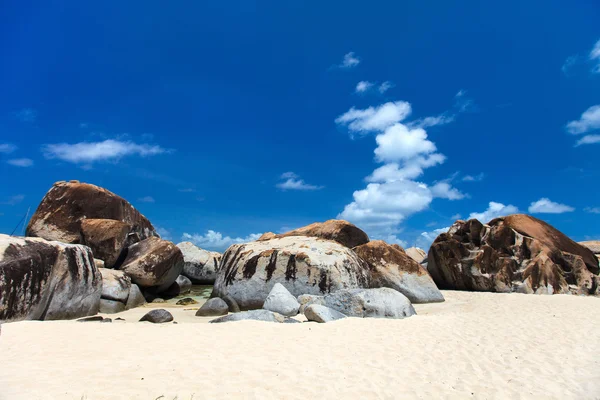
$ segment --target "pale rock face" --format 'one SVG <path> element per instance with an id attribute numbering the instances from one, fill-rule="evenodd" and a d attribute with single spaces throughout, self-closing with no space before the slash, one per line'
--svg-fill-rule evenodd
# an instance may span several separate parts
<path id="1" fill-rule="evenodd" d="M 325 306 L 317 304 L 312 304 L 305 307 L 304 314 L 308 321 L 312 321 L 322 323 L 330 322 L 341 319 L 346 318 L 346 315 Z"/>
<path id="2" fill-rule="evenodd" d="M 209 251 L 200 248 L 189 242 L 183 242 L 176 245 L 183 253 L 184 263 L 182 274 L 191 280 L 195 284 L 202 284 L 207 285 L 214 284 L 221 257 L 221 253 Z"/>
<path id="3" fill-rule="evenodd" d="M 48 320 L 78 318 L 98 313 L 103 279 L 95 265 L 91 250 L 87 246 L 48 241 L 38 238 L 22 238 L 0 235 L 0 322 L 16 321 L 25 319 L 32 320 Z"/>
<path id="4" fill-rule="evenodd" d="M 102 276 L 102 298 L 105 299 L 122 302 L 123 303 L 127 302 L 129 296 L 131 285 L 131 279 L 122 271 L 103 268 L 99 270 Z"/>
<path id="5" fill-rule="evenodd" d="M 342 290 L 329 294 L 324 297 L 325 306 L 335 310 L 347 316 L 353 317 L 372 318 L 391 318 L 400 319 L 417 314 L 409 299 L 398 291 L 388 288 L 380 288 L 378 289 L 352 289 Z"/>
<path id="6" fill-rule="evenodd" d="M 599 255 L 600 253 L 600 241 L 584 241 L 582 242 L 578 242 L 578 245 L 579 244 L 586 247 L 594 253 L 594 254 Z"/>
<path id="7" fill-rule="evenodd" d="M 282 323 L 289 319 L 280 314 L 276 313 L 266 310 L 253 310 L 230 314 L 210 321 L 211 323 L 233 322 L 238 321 L 251 320 L 269 322 L 273 322 Z"/>
<path id="8" fill-rule="evenodd" d="M 266 299 L 263 305 L 263 309 L 278 313 L 289 317 L 297 315 L 300 307 L 300 303 L 296 299 L 284 286 L 277 282 L 273 287 Z"/>
<path id="9" fill-rule="evenodd" d="M 419 264 L 426 260 L 427 256 L 427 254 L 423 249 L 416 247 L 411 247 L 407 249 L 405 249 L 406 254 L 414 260 Z"/>
<path id="10" fill-rule="evenodd" d="M 319 295 L 347 288 L 368 287 L 369 281 L 368 266 L 352 250 L 333 241 L 313 237 L 292 236 L 231 246 L 224 254 L 214 287 L 213 296 L 224 298 L 228 296 L 235 300 L 242 310 L 261 308 L 270 291 L 276 283 L 282 284 L 292 295 L 311 294 Z"/>

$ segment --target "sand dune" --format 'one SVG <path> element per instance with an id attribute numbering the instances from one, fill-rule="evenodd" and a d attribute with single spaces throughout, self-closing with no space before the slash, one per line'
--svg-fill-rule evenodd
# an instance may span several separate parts
<path id="1" fill-rule="evenodd" d="M 600 299 L 565 295 L 549 296 L 454 292 L 445 291 L 446 303 L 415 305 L 419 315 L 404 320 L 348 319 L 328 324 L 276 324 L 260 322 L 243 322 L 223 324 L 203 324 L 211 318 L 196 318 L 192 307 L 170 308 L 179 324 L 155 325 L 135 322 L 147 309 L 134 309 L 120 315 L 128 321 L 117 323 L 80 323 L 72 321 L 42 322 L 22 322 L 3 325 L 0 340 L 0 399 L 199 399 L 236 398 L 253 399 L 438 398 L 500 399 L 545 398 L 600 399 Z"/>

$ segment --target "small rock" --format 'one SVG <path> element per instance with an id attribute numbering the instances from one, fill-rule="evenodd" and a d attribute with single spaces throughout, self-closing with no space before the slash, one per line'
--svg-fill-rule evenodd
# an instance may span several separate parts
<path id="1" fill-rule="evenodd" d="M 112 323 L 112 319 L 110 318 L 105 318 L 100 322 L 105 323 Z"/>
<path id="2" fill-rule="evenodd" d="M 119 301 L 109 300 L 105 299 L 101 299 L 100 302 L 100 307 L 99 312 L 101 313 L 112 314 L 122 312 L 126 310 L 125 304 Z"/>
<path id="3" fill-rule="evenodd" d="M 320 323 L 324 323 L 346 318 L 345 315 L 337 311 L 322 305 L 316 304 L 310 304 L 304 309 L 304 314 L 308 320 Z"/>
<path id="4" fill-rule="evenodd" d="M 121 321 L 125 322 L 126 320 L 122 318 L 118 317 L 120 318 L 117 318 L 113 321 Z"/>
<path id="5" fill-rule="evenodd" d="M 153 323 L 164 323 L 173 321 L 173 317 L 171 313 L 164 309 L 154 309 L 149 312 L 142 317 L 139 321 L 141 322 L 146 321 Z"/>
<path id="6" fill-rule="evenodd" d="M 180 305 L 184 306 L 188 305 L 197 304 L 199 303 L 197 301 L 193 299 L 188 297 L 189 298 L 180 299 L 182 300 L 177 301 L 176 305 Z"/>
<path id="7" fill-rule="evenodd" d="M 161 298 L 156 298 L 151 302 L 154 303 L 165 303 L 165 300 Z"/>
<path id="8" fill-rule="evenodd" d="M 287 318 L 280 314 L 276 313 L 267 310 L 261 309 L 263 310 L 253 310 L 230 314 L 210 321 L 210 323 L 215 323 L 230 322 L 248 320 L 283 323 Z"/>
<path id="9" fill-rule="evenodd" d="M 220 298 L 216 297 L 208 300 L 202 306 L 195 314 L 197 316 L 219 316 L 228 314 L 229 307 L 225 301 Z"/>
<path id="10" fill-rule="evenodd" d="M 100 322 L 104 319 L 103 318 L 102 316 L 93 316 L 89 317 L 83 318 L 77 320 L 77 322 Z"/>
<path id="11" fill-rule="evenodd" d="M 298 301 L 300 304 L 299 312 L 303 314 L 305 309 L 308 305 L 312 304 L 315 304 L 324 305 L 324 297 L 322 296 L 306 294 L 305 294 L 298 296 Z"/>
<path id="12" fill-rule="evenodd" d="M 294 296 L 280 283 L 276 283 L 271 290 L 266 299 L 263 305 L 263 309 L 278 313 L 288 317 L 297 315 L 300 307 L 300 304 Z"/>

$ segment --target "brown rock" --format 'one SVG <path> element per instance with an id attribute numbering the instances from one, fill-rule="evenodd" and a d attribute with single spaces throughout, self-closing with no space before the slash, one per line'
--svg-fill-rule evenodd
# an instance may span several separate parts
<path id="1" fill-rule="evenodd" d="M 428 272 L 418 263 L 411 258 L 398 245 L 390 245 L 379 239 L 354 248 L 355 253 L 370 266 L 370 288 L 378 288 L 385 287 L 394 289 L 405 295 L 413 303 L 444 302 L 444 297 L 436 286 Z"/>
<path id="2" fill-rule="evenodd" d="M 95 257 L 105 261 L 105 268 L 113 268 L 126 244 L 129 232 L 131 231 L 131 225 L 117 220 L 101 219 L 85 219 L 81 221 L 81 233 L 82 243 L 90 247 Z"/>
<path id="3" fill-rule="evenodd" d="M 555 293 L 600 294 L 598 287 L 600 281 L 598 264 L 594 255 L 586 248 L 576 243 L 547 223 L 526 215 L 518 214 L 494 219 L 486 226 L 476 220 L 458 221 L 447 232 L 438 236 L 430 248 L 428 256 L 428 270 L 438 287 L 445 289 L 503 292 L 515 291 L 525 293 Z"/>
<path id="4" fill-rule="evenodd" d="M 265 233 L 257 240 L 261 241 L 276 238 L 280 238 L 292 236 L 300 236 L 315 237 L 323 239 L 335 241 L 347 247 L 352 248 L 367 243 L 369 239 L 367 234 L 354 225 L 344 220 L 329 220 L 322 223 L 314 223 L 304 227 L 281 234 L 276 235 L 271 232 Z"/>
<path id="5" fill-rule="evenodd" d="M 151 223 L 128 202 L 114 193 L 92 184 L 80 183 L 76 181 L 66 182 L 56 182 L 42 200 L 36 211 L 29 222 L 26 232 L 27 236 L 35 236 L 50 240 L 55 240 L 67 243 L 81 243 L 81 220 L 86 219 L 108 219 L 121 221 L 131 226 L 131 243 L 156 235 L 155 230 Z"/>

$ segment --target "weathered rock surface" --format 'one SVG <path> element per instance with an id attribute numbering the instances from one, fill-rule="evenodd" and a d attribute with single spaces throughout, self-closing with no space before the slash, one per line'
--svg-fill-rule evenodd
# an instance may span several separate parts
<path id="1" fill-rule="evenodd" d="M 276 283 L 271 290 L 266 299 L 262 308 L 288 317 L 297 315 L 299 310 L 300 304 L 294 296 L 280 283 Z"/>
<path id="2" fill-rule="evenodd" d="M 584 242 L 579 242 L 577 243 L 587 248 L 591 251 L 596 255 L 600 255 L 600 241 L 582 241 Z"/>
<path id="3" fill-rule="evenodd" d="M 142 322 L 146 321 L 153 323 L 164 323 L 173 321 L 173 317 L 171 313 L 164 309 L 154 309 L 149 312 L 142 317 L 139 321 Z"/>
<path id="4" fill-rule="evenodd" d="M 179 289 L 179 295 L 188 293 L 191 291 L 192 283 L 189 278 L 186 277 L 182 275 L 179 275 L 176 280 L 175 283 L 178 285 Z"/>
<path id="5" fill-rule="evenodd" d="M 227 315 L 210 321 L 210 323 L 232 322 L 237 321 L 250 320 L 282 323 L 289 319 L 277 313 L 266 310 L 255 310 L 245 311 L 237 313 Z"/>
<path id="6" fill-rule="evenodd" d="M 121 221 L 131 226 L 129 234 L 131 243 L 156 235 L 156 231 L 150 222 L 131 205 L 126 200 L 107 190 L 97 186 L 76 181 L 66 182 L 56 182 L 51 189 L 45 195 L 29 223 L 26 232 L 27 236 L 35 236 L 50 240 L 54 240 L 69 243 L 81 243 L 81 220 L 86 219 L 105 219 Z"/>
<path id="7" fill-rule="evenodd" d="M 317 304 L 310 304 L 304 309 L 304 314 L 308 321 L 312 321 L 320 323 L 324 323 L 346 318 L 346 315 L 325 306 Z"/>
<path id="8" fill-rule="evenodd" d="M 529 215 L 517 214 L 506 217 L 494 219 L 486 225 L 474 219 L 467 221 L 458 221 L 445 233 L 439 235 L 431 246 L 428 257 L 428 270 L 438 286 L 443 289 L 452 289 L 478 291 L 535 293 L 542 294 L 570 293 L 583 294 L 600 294 L 598 287 L 600 283 L 598 261 L 589 249 L 576 243 L 548 224 Z"/>
<path id="9" fill-rule="evenodd" d="M 366 263 L 351 250 L 335 242 L 312 237 L 293 236 L 230 246 L 224 255 L 214 287 L 212 297 L 222 297 L 229 296 L 234 299 L 242 310 L 261 308 L 270 291 L 276 283 L 280 283 L 294 296 L 305 294 L 323 294 L 346 288 L 368 287 L 369 272 Z"/>
<path id="10" fill-rule="evenodd" d="M 427 258 L 427 254 L 423 249 L 416 247 L 411 247 L 407 249 L 406 248 L 405 252 L 408 256 L 420 264 L 426 260 Z"/>
<path id="11" fill-rule="evenodd" d="M 367 243 L 369 239 L 367 234 L 354 225 L 344 220 L 329 220 L 322 223 L 314 223 L 304 227 L 281 234 L 276 235 L 271 232 L 264 233 L 258 240 L 260 241 L 293 236 L 299 236 L 314 237 L 323 239 L 336 241 L 344 246 L 351 248 Z"/>
<path id="12" fill-rule="evenodd" d="M 48 241 L 38 238 L 22 238 L 0 235 L 0 322 L 16 321 L 25 319 L 32 320 L 49 320 L 78 318 L 98 313 L 102 285 L 102 278 L 95 265 L 92 253 L 88 247 Z"/>
<path id="13" fill-rule="evenodd" d="M 138 285 L 132 283 L 130 287 L 130 292 L 126 304 L 126 308 L 127 310 L 138 307 L 145 304 L 146 301 Z"/>
<path id="14" fill-rule="evenodd" d="M 192 283 L 197 284 L 209 285 L 214 284 L 216 277 L 216 273 L 218 269 L 221 258 L 221 254 L 217 252 L 213 252 L 201 249 L 190 242 L 184 242 L 177 244 L 183 255 L 184 263 L 182 275 L 183 275 L 190 279 Z"/>
<path id="15" fill-rule="evenodd" d="M 91 248 L 95 258 L 103 260 L 106 268 L 110 268 L 114 267 L 127 243 L 128 236 L 132 229 L 131 225 L 117 220 L 103 219 L 83 219 L 81 222 L 81 242 Z"/>
<path id="16" fill-rule="evenodd" d="M 324 296 L 314 295 L 309 295 L 306 294 L 298 296 L 298 301 L 300 304 L 299 312 L 303 314 L 305 309 L 308 305 L 312 304 L 316 304 L 323 305 L 325 304 Z"/>
<path id="17" fill-rule="evenodd" d="M 177 246 L 171 242 L 160 239 L 156 237 L 149 237 L 149 238 L 134 244 L 128 248 L 126 257 L 119 269 L 125 272 L 131 279 L 136 284 L 143 288 L 151 288 L 158 293 L 167 289 L 173 284 L 181 273 L 183 268 L 183 257 L 181 252 Z"/>
<path id="18" fill-rule="evenodd" d="M 328 294 L 324 298 L 326 306 L 342 313 L 347 316 L 356 317 L 394 318 L 399 319 L 411 316 L 417 314 L 408 298 L 396 290 L 388 288 L 379 288 L 377 289 L 347 289 Z"/>
<path id="19" fill-rule="evenodd" d="M 102 298 L 110 300 L 119 301 L 123 303 L 126 303 L 130 293 L 131 285 L 131 279 L 121 271 L 103 268 L 98 270 L 100 271 L 102 278 Z"/>
<path id="20" fill-rule="evenodd" d="M 216 316 L 227 315 L 229 310 L 229 306 L 223 299 L 216 297 L 217 298 L 212 298 L 206 301 L 195 314 L 197 316 Z"/>
<path id="21" fill-rule="evenodd" d="M 400 246 L 392 246 L 380 240 L 376 240 L 354 248 L 357 255 L 369 265 L 370 273 L 370 288 L 377 288 L 385 287 L 394 289 L 405 295 L 413 303 L 443 302 L 444 298 L 427 271 L 418 263 L 406 254 Z"/>
<path id="22" fill-rule="evenodd" d="M 100 300 L 100 304 L 99 311 L 101 313 L 112 314 L 122 312 L 126 310 L 126 306 L 125 303 L 118 301 L 101 298 Z"/>

